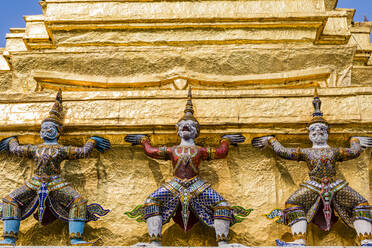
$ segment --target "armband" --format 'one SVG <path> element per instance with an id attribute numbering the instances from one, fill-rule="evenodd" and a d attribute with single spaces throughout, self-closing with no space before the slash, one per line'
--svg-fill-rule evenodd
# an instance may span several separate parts
<path id="1" fill-rule="evenodd" d="M 161 147 L 159 147 L 159 156 L 164 159 L 167 157 L 167 147 L 165 146 Z"/>
<path id="2" fill-rule="evenodd" d="M 207 160 L 211 160 L 215 159 L 216 155 L 216 149 L 214 148 L 207 148 L 207 152 L 208 156 Z"/>
<path id="3" fill-rule="evenodd" d="M 231 143 L 229 139 L 227 138 L 223 138 L 221 141 L 221 143 L 225 141 L 228 143 L 229 146 Z"/>

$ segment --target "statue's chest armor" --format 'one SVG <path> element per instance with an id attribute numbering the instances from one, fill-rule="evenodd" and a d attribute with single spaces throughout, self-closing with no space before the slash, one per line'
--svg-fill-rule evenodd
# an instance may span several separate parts
<path id="1" fill-rule="evenodd" d="M 314 174 L 312 175 L 320 177 L 333 176 L 335 173 L 335 151 L 332 149 L 311 149 L 307 152 L 309 152 L 308 157 L 309 158 L 308 162 L 311 171 L 310 174 Z"/>
<path id="2" fill-rule="evenodd" d="M 35 153 L 36 173 L 36 174 L 40 175 L 44 174 L 51 175 L 59 174 L 60 172 L 60 164 L 62 160 L 62 155 L 60 150 L 58 146 L 41 146 L 39 147 L 38 147 Z"/>
<path id="3" fill-rule="evenodd" d="M 194 174 L 198 174 L 198 161 L 197 157 L 198 153 L 198 148 L 196 147 L 191 147 L 179 146 L 174 149 L 173 158 L 174 172 L 176 175 L 181 172 L 182 176 L 183 176 L 187 177 Z"/>

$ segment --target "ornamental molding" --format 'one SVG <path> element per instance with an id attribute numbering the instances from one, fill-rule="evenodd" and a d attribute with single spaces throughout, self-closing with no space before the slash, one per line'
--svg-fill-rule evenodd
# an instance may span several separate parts
<path id="1" fill-rule="evenodd" d="M 57 72 L 37 71 L 33 71 L 32 76 L 37 83 L 35 91 L 41 91 L 45 89 L 57 90 L 60 88 L 64 91 L 91 91 L 114 90 L 143 90 L 148 89 L 183 90 L 190 86 L 200 89 L 265 89 L 288 88 L 296 89 L 297 88 L 307 88 L 317 86 L 323 87 L 328 87 L 328 82 L 334 72 L 328 68 L 317 68 L 302 70 L 298 70 L 276 73 L 241 75 L 217 75 L 187 71 L 183 68 L 174 68 L 174 69 L 160 74 L 138 75 L 132 75 L 129 77 L 106 77 Z"/>

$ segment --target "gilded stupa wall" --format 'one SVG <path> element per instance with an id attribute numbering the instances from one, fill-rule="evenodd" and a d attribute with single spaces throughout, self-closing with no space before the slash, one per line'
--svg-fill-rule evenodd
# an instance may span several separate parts
<path id="1" fill-rule="evenodd" d="M 260 151 L 250 145 L 251 138 L 274 133 L 286 146 L 310 147 L 305 124 L 311 119 L 313 88 L 318 85 L 324 116 L 331 123 L 330 145 L 335 146 L 347 146 L 350 135 L 372 135 L 372 44 L 368 41 L 372 22 L 352 23 L 354 9 L 336 9 L 337 0 L 241 0 L 209 1 L 91 0 L 45 0 L 40 2 L 44 14 L 25 17 L 25 28 L 13 28 L 7 36 L 6 48 L 0 48 L 0 138 L 17 135 L 21 144 L 42 142 L 38 134 L 41 121 L 47 114 L 54 100 L 56 90 L 62 87 L 65 110 L 65 131 L 60 143 L 82 146 L 90 135 L 99 135 L 109 139 L 114 147 L 103 155 L 96 152 L 88 159 L 63 163 L 63 176 L 91 202 L 98 202 L 110 209 L 111 213 L 86 227 L 86 239 L 101 237 L 105 245 L 132 245 L 138 242 L 147 242 L 147 227 L 123 215 L 145 200 L 147 196 L 163 183 L 172 178 L 171 163 L 147 158 L 140 147 L 133 147 L 123 141 L 124 135 L 140 133 L 150 134 L 153 145 L 178 144 L 174 125 L 183 114 L 188 87 L 192 85 L 195 114 L 201 124 L 201 134 L 196 143 L 202 145 L 217 146 L 221 135 L 228 133 L 242 133 L 247 139 L 244 144 L 231 148 L 227 159 L 203 163 L 200 174 L 232 204 L 255 209 L 245 221 L 231 228 L 231 242 L 251 246 L 273 245 L 276 238 L 290 239 L 289 228 L 262 216 L 276 208 L 283 208 L 285 200 L 308 177 L 306 163 L 285 161 L 268 149 Z M 58 221 L 45 228 L 30 217 L 21 223 L 19 245 L 65 245 L 68 241 L 68 224 Z M 369 148 L 359 158 L 338 165 L 339 177 L 347 180 L 351 186 L 371 201 L 372 166 Z M 172 221 L 163 227 L 163 245 L 180 246 L 216 246 L 214 230 L 199 224 L 186 234 Z M 32 161 L 2 154 L 0 156 L 0 193 L 4 196 L 22 184 L 32 173 Z M 323 232 L 309 224 L 308 245 L 357 245 L 355 233 L 339 220 L 330 233 Z"/>

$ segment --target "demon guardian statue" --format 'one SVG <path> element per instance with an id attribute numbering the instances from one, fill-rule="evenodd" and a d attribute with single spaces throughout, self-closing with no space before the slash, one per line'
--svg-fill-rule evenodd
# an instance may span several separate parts
<path id="1" fill-rule="evenodd" d="M 350 148 L 332 148 L 327 144 L 329 127 L 320 110 L 321 102 L 316 92 L 313 102 L 314 108 L 313 118 L 307 128 L 309 132 L 309 137 L 313 144 L 313 148 L 287 148 L 281 145 L 277 139 L 273 136 L 266 136 L 258 138 L 253 138 L 252 145 L 262 149 L 269 145 L 279 156 L 285 159 L 301 161 L 305 161 L 308 164 L 310 180 L 301 184 L 301 188 L 291 195 L 286 202 L 284 212 L 283 210 L 284 223 L 291 226 L 294 242 L 285 242 L 277 240 L 277 245 L 284 246 L 305 245 L 307 225 L 307 223 L 313 222 L 323 230 L 329 231 L 331 227 L 337 220 L 334 211 L 338 214 L 347 225 L 356 230 L 362 246 L 372 246 L 371 228 L 372 216 L 372 206 L 368 204 L 367 200 L 354 190 L 348 186 L 348 183 L 344 180 L 336 178 L 335 162 L 340 162 L 352 159 L 357 158 L 365 147 L 370 147 L 372 144 L 372 138 L 366 137 L 350 137 Z"/>
<path id="2" fill-rule="evenodd" d="M 156 148 L 151 146 L 149 139 L 144 135 L 130 135 L 126 136 L 125 140 L 133 144 L 141 144 L 144 148 L 146 154 L 151 157 L 158 159 L 171 160 L 173 165 L 174 179 L 162 186 L 149 196 L 143 206 L 143 216 L 147 223 L 149 235 L 152 245 L 161 245 L 161 236 L 162 226 L 166 223 L 173 217 L 174 221 L 178 224 L 186 231 L 190 229 L 199 219 L 205 224 L 215 228 L 218 245 L 227 244 L 227 240 L 229 231 L 229 226 L 239 221 L 238 216 L 247 216 L 250 212 L 240 207 L 235 207 L 231 208 L 227 202 L 222 196 L 212 189 L 210 185 L 199 177 L 199 165 L 204 160 L 221 159 L 227 157 L 229 145 L 243 142 L 246 139 L 241 135 L 223 135 L 219 148 L 206 148 L 195 145 L 194 140 L 200 133 L 199 123 L 193 115 L 194 112 L 192 102 L 190 88 L 184 116 L 180 119 L 176 125 L 181 142 L 178 146 Z"/>
<path id="3" fill-rule="evenodd" d="M 34 216 L 41 224 L 46 225 L 58 218 L 69 222 L 69 232 L 71 245 L 76 245 L 81 246 L 94 244 L 82 240 L 82 235 L 84 230 L 84 226 L 87 221 L 99 219 L 96 214 L 102 216 L 107 214 L 110 210 L 104 210 L 100 205 L 96 204 L 87 205 L 87 201 L 82 198 L 71 186 L 60 177 L 61 171 L 60 163 L 64 160 L 69 160 L 86 158 L 95 148 L 102 153 L 106 150 L 110 148 L 110 142 L 106 139 L 95 136 L 91 137 L 83 147 L 63 146 L 57 142 L 62 132 L 62 93 L 59 89 L 55 103 L 47 118 L 42 122 L 40 135 L 45 143 L 38 145 L 19 145 L 16 137 L 4 138 L 0 143 L 0 152 L 5 150 L 17 156 L 33 159 L 35 164 L 34 176 L 25 182 L 25 185 L 15 190 L 3 199 L 2 212 L 2 218 L 4 222 L 4 240 L 0 242 L 0 245 L 15 245 L 21 220 L 25 219 L 37 210 Z"/>

